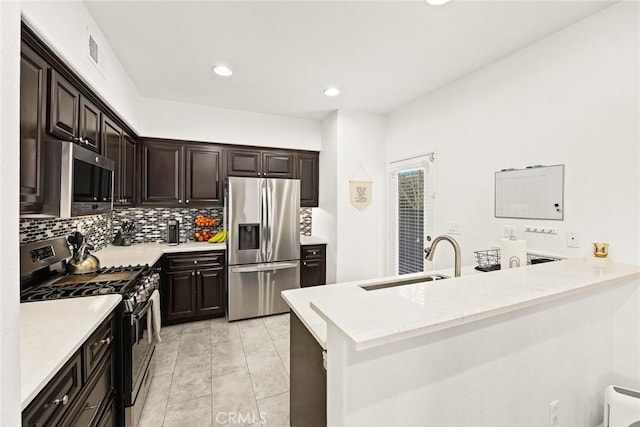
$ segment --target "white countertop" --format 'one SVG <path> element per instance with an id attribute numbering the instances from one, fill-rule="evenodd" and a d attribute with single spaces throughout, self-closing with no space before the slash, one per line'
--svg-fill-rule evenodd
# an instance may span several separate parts
<path id="1" fill-rule="evenodd" d="M 303 245 L 310 245 L 327 244 L 327 241 L 321 238 L 313 236 L 307 236 L 301 235 L 300 238 L 300 244 Z"/>
<path id="2" fill-rule="evenodd" d="M 476 271 L 471 267 L 463 268 L 461 277 L 368 291 L 363 290 L 359 285 L 369 285 L 400 280 L 397 276 L 390 279 L 380 279 L 284 291 L 282 295 L 292 309 L 322 346 L 326 349 L 326 322 L 330 323 L 346 336 L 356 349 L 361 350 L 484 319 L 557 299 L 626 278 L 640 277 L 640 267 L 591 257 L 565 260 L 487 273 L 469 274 Z"/>
<path id="3" fill-rule="evenodd" d="M 572 295 L 622 279 L 640 277 L 640 267 L 591 257 L 570 259 L 494 272 L 470 275 L 433 282 L 420 283 L 371 291 L 358 291 L 336 284 L 327 294 L 309 297 L 311 308 L 325 321 L 329 323 L 348 338 L 357 350 L 361 350 L 484 319 Z M 291 306 L 294 292 L 306 292 L 308 287 L 300 290 L 282 292 Z"/>
<path id="4" fill-rule="evenodd" d="M 161 258 L 164 253 L 173 253 L 203 251 L 216 250 L 226 250 L 226 243 L 191 242 L 187 242 L 176 245 L 171 245 L 164 243 L 140 243 L 129 246 L 118 246 L 110 245 L 100 250 L 93 253 L 100 261 L 101 267 L 111 267 L 115 266 L 145 264 L 152 265 Z"/>
<path id="5" fill-rule="evenodd" d="M 311 302 L 323 298 L 342 298 L 354 295 L 356 296 L 367 292 L 359 286 L 372 285 L 416 278 L 424 275 L 437 274 L 441 274 L 451 276 L 455 275 L 453 269 L 441 269 L 423 273 L 409 274 L 401 276 L 394 276 L 343 283 L 320 286 L 309 287 L 285 291 L 282 292 L 282 296 L 297 316 L 300 319 L 324 350 L 326 346 L 327 325 L 326 322 L 311 306 Z M 481 273 L 473 267 L 475 266 L 464 266 L 461 271 L 461 275 L 467 275 Z"/>
<path id="6" fill-rule="evenodd" d="M 121 301 L 121 295 L 98 296 L 25 303 L 20 303 L 20 360 L 21 382 L 21 409 L 24 410 L 33 399 L 73 355 Z"/>

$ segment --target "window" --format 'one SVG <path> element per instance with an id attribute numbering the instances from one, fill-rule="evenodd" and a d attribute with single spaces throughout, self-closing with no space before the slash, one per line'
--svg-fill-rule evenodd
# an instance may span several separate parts
<path id="1" fill-rule="evenodd" d="M 432 154 L 398 162 L 391 163 L 389 167 L 390 193 L 390 233 L 389 274 L 405 274 L 421 272 L 425 271 L 424 249 L 432 233 L 433 221 L 433 207 L 434 157 Z"/>

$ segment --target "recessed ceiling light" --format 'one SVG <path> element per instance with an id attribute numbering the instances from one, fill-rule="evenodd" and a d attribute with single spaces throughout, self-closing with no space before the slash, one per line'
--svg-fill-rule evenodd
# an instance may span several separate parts
<path id="1" fill-rule="evenodd" d="M 339 95 L 340 93 L 339 89 L 338 89 L 334 87 L 331 87 L 324 90 L 324 94 L 327 96 L 333 97 Z"/>
<path id="2" fill-rule="evenodd" d="M 232 75 L 233 73 L 231 69 L 226 66 L 223 65 L 213 66 L 212 70 L 215 74 L 224 77 L 228 77 Z"/>
<path id="3" fill-rule="evenodd" d="M 438 6 L 443 5 L 449 2 L 451 0 L 426 0 L 427 4 L 431 5 L 432 6 Z"/>

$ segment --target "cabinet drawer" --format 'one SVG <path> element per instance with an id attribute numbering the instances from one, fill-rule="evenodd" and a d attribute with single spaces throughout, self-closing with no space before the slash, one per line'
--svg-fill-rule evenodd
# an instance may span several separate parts
<path id="1" fill-rule="evenodd" d="M 302 246 L 301 255 L 302 260 L 310 259 L 320 259 L 325 258 L 325 245 L 308 245 Z"/>
<path id="2" fill-rule="evenodd" d="M 192 269 L 196 267 L 212 267 L 223 266 L 225 262 L 224 252 L 208 252 L 206 253 L 199 253 L 196 255 L 193 253 L 167 256 L 169 270 L 177 270 Z"/>
<path id="3" fill-rule="evenodd" d="M 101 325 L 98 329 L 86 342 L 83 347 L 83 381 L 86 382 L 93 372 L 98 366 L 105 355 L 105 354 L 110 353 L 114 345 L 114 338 L 112 317 L 111 317 Z"/>
<path id="4" fill-rule="evenodd" d="M 89 384 L 85 387 L 85 391 L 69 414 L 69 419 L 62 424 L 69 426 L 82 427 L 96 425 L 99 420 L 100 415 L 111 400 L 113 392 L 113 378 L 112 357 L 110 354 L 100 366 L 100 368 Z"/>
<path id="5" fill-rule="evenodd" d="M 82 370 L 81 353 L 77 352 L 40 393 L 23 413 L 23 427 L 56 425 L 59 421 L 67 412 L 68 408 L 72 406 L 76 399 L 82 387 Z"/>

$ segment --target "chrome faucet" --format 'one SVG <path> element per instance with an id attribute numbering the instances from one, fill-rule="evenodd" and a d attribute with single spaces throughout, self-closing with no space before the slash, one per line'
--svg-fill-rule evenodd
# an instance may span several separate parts
<path id="1" fill-rule="evenodd" d="M 453 246 L 455 255 L 455 277 L 459 277 L 461 274 L 461 250 L 459 245 L 456 240 L 451 237 L 447 235 L 443 235 L 436 237 L 430 247 L 424 249 L 425 255 L 425 260 L 432 261 L 435 251 L 436 246 L 439 242 L 444 240 L 449 242 Z"/>

